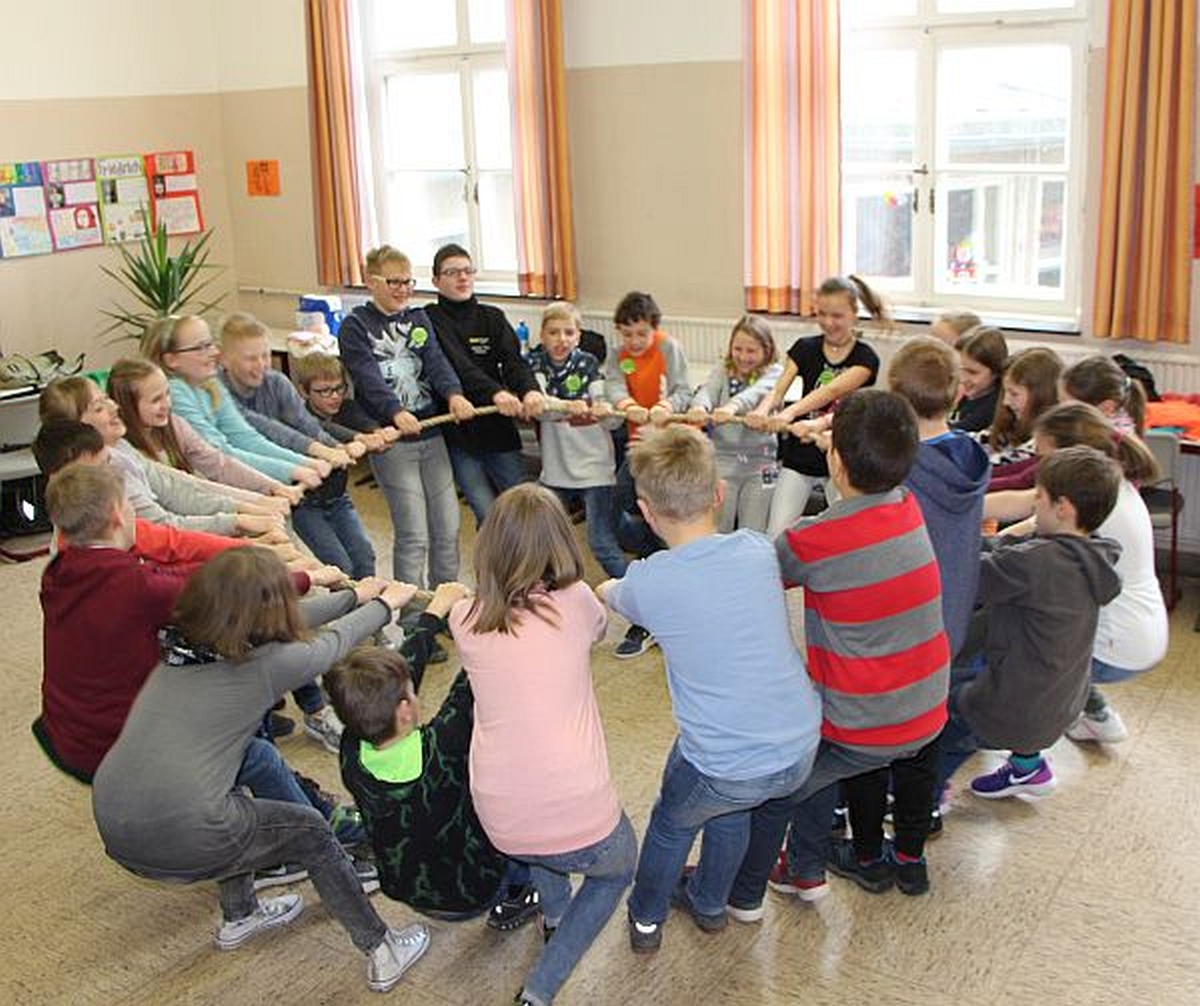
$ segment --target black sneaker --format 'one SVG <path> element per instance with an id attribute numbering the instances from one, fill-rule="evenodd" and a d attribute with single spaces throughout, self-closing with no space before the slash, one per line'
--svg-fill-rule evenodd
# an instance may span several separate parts
<path id="1" fill-rule="evenodd" d="M 510 888 L 506 897 L 489 910 L 486 925 L 491 928 L 502 931 L 508 931 L 517 929 L 534 919 L 540 912 L 540 897 L 535 887 L 531 884 L 526 884 L 514 888 Z"/>
<path id="2" fill-rule="evenodd" d="M 294 720 L 286 716 L 281 715 L 276 712 L 269 713 L 269 731 L 272 738 L 279 738 L 287 736 L 294 732 L 296 725 Z"/>
<path id="3" fill-rule="evenodd" d="M 910 862 L 895 862 L 895 885 L 904 895 L 915 896 L 926 894 L 930 888 L 927 865 L 923 857 L 919 860 Z"/>
<path id="4" fill-rule="evenodd" d="M 630 915 L 628 919 L 628 926 L 631 950 L 636 954 L 648 954 L 655 953 L 660 949 L 662 940 L 662 923 L 639 923 Z"/>
<path id="5" fill-rule="evenodd" d="M 448 653 L 441 643 L 435 641 L 430 650 L 427 662 L 430 665 L 441 664 L 448 661 Z"/>
<path id="6" fill-rule="evenodd" d="M 859 862 L 852 840 L 844 839 L 833 843 L 827 867 L 834 874 L 853 881 L 869 893 L 883 893 L 895 884 L 895 868 L 886 856 L 874 862 L 865 864 Z"/>
<path id="7" fill-rule="evenodd" d="M 716 915 L 703 914 L 697 911 L 691 899 L 687 888 L 690 877 L 695 871 L 695 866 L 689 866 L 684 869 L 671 895 L 671 904 L 689 914 L 699 929 L 707 933 L 714 934 L 726 928 L 728 921 L 728 915 L 724 911 Z"/>
<path id="8" fill-rule="evenodd" d="M 631 625 L 622 641 L 614 648 L 614 656 L 621 660 L 641 656 L 658 643 L 648 630 L 638 625 Z"/>

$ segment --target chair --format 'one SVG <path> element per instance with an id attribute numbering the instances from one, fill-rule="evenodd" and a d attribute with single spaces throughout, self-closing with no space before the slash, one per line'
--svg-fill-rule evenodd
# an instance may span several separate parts
<path id="1" fill-rule="evenodd" d="M 1150 513 L 1152 526 L 1156 529 L 1170 529 L 1170 542 L 1166 604 L 1168 611 L 1173 609 L 1179 597 L 1178 576 L 1178 534 L 1179 516 L 1185 501 L 1177 486 L 1180 461 L 1180 438 L 1177 433 L 1164 429 L 1148 429 L 1145 434 L 1145 442 L 1152 451 L 1160 469 L 1160 477 L 1157 482 L 1142 487 L 1142 494 Z"/>
<path id="2" fill-rule="evenodd" d="M 5 546 L 6 539 L 47 532 L 49 527 L 39 516 L 45 512 L 41 505 L 41 473 L 28 446 L 36 435 L 38 428 L 37 396 L 31 390 L 27 393 L 9 394 L 0 399 L 0 557 L 17 563 L 46 555 L 49 548 L 41 545 L 26 551 L 14 551 Z"/>

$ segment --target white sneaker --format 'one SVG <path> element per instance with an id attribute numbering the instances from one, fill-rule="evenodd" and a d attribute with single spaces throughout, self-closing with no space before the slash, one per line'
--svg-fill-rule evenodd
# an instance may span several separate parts
<path id="1" fill-rule="evenodd" d="M 1128 738 L 1128 731 L 1118 713 L 1111 707 L 1107 707 L 1100 716 L 1082 713 L 1066 732 L 1067 737 L 1073 740 L 1082 742 L 1117 743 L 1124 741 Z"/>
<path id="2" fill-rule="evenodd" d="M 344 727 L 331 706 L 325 705 L 315 713 L 305 714 L 303 720 L 305 733 L 313 739 L 323 744 L 326 749 L 335 755 L 339 752 L 340 742 Z"/>
<path id="3" fill-rule="evenodd" d="M 397 984 L 405 972 L 425 953 L 430 941 L 429 932 L 423 924 L 417 923 L 401 929 L 389 928 L 382 943 L 368 955 L 368 984 L 372 991 L 387 992 Z"/>
<path id="4" fill-rule="evenodd" d="M 268 929 L 288 924 L 299 915 L 303 907 L 303 898 L 297 894 L 286 894 L 276 897 L 260 900 L 258 909 L 251 915 L 236 921 L 223 921 L 216 932 L 215 939 L 216 946 L 222 950 L 231 950 L 235 949 L 257 934 Z"/>

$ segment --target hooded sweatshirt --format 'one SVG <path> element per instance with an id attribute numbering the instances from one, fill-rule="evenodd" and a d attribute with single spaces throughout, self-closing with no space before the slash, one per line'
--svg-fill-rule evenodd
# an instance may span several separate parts
<path id="1" fill-rule="evenodd" d="M 951 432 L 922 442 L 905 484 L 911 489 L 920 506 L 941 575 L 943 621 L 953 657 L 962 647 L 977 596 L 980 566 L 975 560 L 982 546 L 981 528 L 984 498 L 990 474 L 990 464 L 986 451 L 964 433 Z"/>
<path id="2" fill-rule="evenodd" d="M 961 688 L 956 706 L 983 745 L 1028 754 L 1051 746 L 1083 709 L 1088 692 L 1090 666 L 1099 608 L 1117 596 L 1122 585 L 1114 567 L 1121 546 L 1111 539 L 1062 534 L 1001 540 L 982 559 L 979 598 L 989 608 L 985 669 Z"/>

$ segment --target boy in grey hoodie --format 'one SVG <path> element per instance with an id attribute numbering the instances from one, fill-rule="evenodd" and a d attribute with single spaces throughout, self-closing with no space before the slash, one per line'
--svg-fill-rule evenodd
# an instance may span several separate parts
<path id="1" fill-rule="evenodd" d="M 1055 742 L 1083 708 L 1088 693 L 1090 657 L 1100 608 L 1120 592 L 1120 579 L 1113 567 L 1121 548 L 1115 541 L 1092 536 L 1114 507 L 1122 475 L 1116 464 L 1094 449 L 1080 446 L 1062 449 L 1042 460 L 1037 477 L 1035 510 L 1036 534 L 1023 538 L 999 539 L 982 560 L 979 601 L 986 606 L 987 634 L 983 663 L 978 674 L 951 691 L 952 716 L 944 735 L 946 755 L 942 769 L 948 775 L 978 747 L 1005 748 L 1013 753 L 997 770 L 971 780 L 972 793 L 988 800 L 1022 794 L 1041 796 L 1051 792 L 1057 781 L 1041 751 Z"/>

